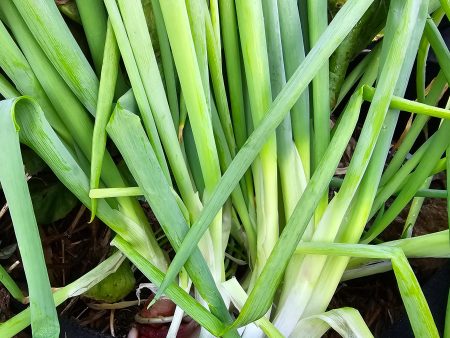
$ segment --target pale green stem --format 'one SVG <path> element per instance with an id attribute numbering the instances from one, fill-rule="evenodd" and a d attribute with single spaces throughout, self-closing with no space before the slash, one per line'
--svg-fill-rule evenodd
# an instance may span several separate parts
<path id="1" fill-rule="evenodd" d="M 407 218 L 406 218 L 402 233 L 402 238 L 412 237 L 413 229 L 418 217 L 422 206 L 425 199 L 424 197 L 415 197 L 411 203 Z M 429 176 L 426 180 L 421 189 L 427 189 L 430 185 L 433 179 L 433 176 Z"/>
<path id="2" fill-rule="evenodd" d="M 1 95 L 5 98 L 11 98 L 20 96 L 20 94 L 14 86 L 1 74 L 0 75 L 0 95 Z"/>
<path id="3" fill-rule="evenodd" d="M 67 26 L 53 1 L 29 0 L 13 0 L 19 12 L 42 49 L 58 72 L 73 92 L 92 115 L 95 113 L 98 94 L 99 81 L 95 73 L 91 67 Z"/>
<path id="4" fill-rule="evenodd" d="M 24 95 L 31 95 L 36 98 L 45 109 L 46 116 L 54 129 L 61 135 L 68 144 L 72 145 L 73 141 L 67 128 L 56 112 L 30 66 L 28 61 L 9 34 L 5 26 L 0 21 L 0 43 L 3 47 L 0 56 L 0 66 L 14 84 L 17 90 Z M 3 14 L 9 17 L 7 12 L 4 6 L 14 6 L 8 2 L 4 5 L 2 1 L 0 5 Z M 15 94 L 17 93 L 8 88 L 9 94 Z"/>
<path id="5" fill-rule="evenodd" d="M 288 220 L 292 213 L 307 183 L 307 179 L 304 168 L 296 147 L 293 141 L 291 122 L 291 117 L 287 116 L 277 129 L 277 155 L 284 209 L 285 219 Z M 268 53 L 271 78 L 271 87 L 273 100 L 274 100 L 286 82 L 282 45 L 279 20 L 278 19 L 278 8 L 276 0 L 263 1 L 263 6 Z"/>
<path id="6" fill-rule="evenodd" d="M 413 101 L 396 96 L 393 96 L 389 105 L 390 109 L 394 109 L 417 114 L 426 115 L 432 117 L 442 118 L 446 119 L 450 119 L 450 110 L 437 107 L 414 101 Z M 372 102 L 375 92 L 375 88 L 368 86 L 363 86 L 363 96 L 366 101 Z"/>
<path id="7" fill-rule="evenodd" d="M 200 73 L 203 87 L 206 98 L 206 100 L 209 110 L 211 109 L 210 97 L 209 93 L 210 89 L 208 59 L 206 36 L 206 21 L 207 9 L 205 5 L 205 0 L 188 0 L 186 3 L 186 7 L 189 19 L 193 43 L 194 43 L 198 66 Z"/>
<path id="8" fill-rule="evenodd" d="M 145 85 L 140 74 L 137 62 L 139 58 L 134 56 L 131 43 L 134 39 L 128 39 L 127 32 L 125 26 L 115 0 L 105 0 L 105 4 L 109 15 L 109 19 L 112 25 L 122 57 L 124 61 L 132 86 L 134 95 L 137 103 L 149 138 L 158 158 L 160 164 L 163 169 L 167 180 L 171 182 L 169 171 L 164 154 L 161 143 L 155 123 L 151 108 L 146 95 Z M 144 44 L 141 47 L 147 46 L 146 52 L 150 53 L 149 46 Z M 160 70 L 156 70 L 158 75 Z M 153 72 L 152 74 L 156 76 Z"/>
<path id="9" fill-rule="evenodd" d="M 103 64 L 101 71 L 98 100 L 92 140 L 92 149 L 90 179 L 90 189 L 94 189 L 99 187 L 103 160 L 106 147 L 106 143 L 107 137 L 105 129 L 111 113 L 118 71 L 120 55 L 112 27 L 108 20 Z M 94 219 L 97 207 L 97 201 L 93 198 L 91 209 L 91 221 Z"/>
<path id="10" fill-rule="evenodd" d="M 19 128 L 16 122 L 13 110 L 16 103 L 16 99 L 0 101 L 0 122 L 1 127 L 0 142 L 6 149 L 0 153 L 0 161 L 5 164 L 0 166 L 0 183 L 8 205 L 23 265 L 30 296 L 30 303 L 33 338 L 59 337 L 59 326 L 55 306 L 51 294 L 50 284 L 38 227 L 33 211 L 33 207 L 26 179 L 18 135 Z"/>
<path id="11" fill-rule="evenodd" d="M 220 51 L 222 49 L 221 46 L 221 39 L 220 24 L 219 9 L 219 5 L 218 0 L 210 0 L 210 21 L 211 21 L 214 34 L 215 38 L 216 50 Z M 220 59 L 220 55 L 219 53 L 219 57 Z"/>
<path id="12" fill-rule="evenodd" d="M 328 59 L 312 81 L 311 87 L 312 91 L 313 136 L 312 141 L 313 160 L 311 173 L 313 172 L 320 162 L 330 140 L 330 95 L 328 90 L 330 81 L 329 78 L 329 64 Z M 328 25 L 327 4 L 327 0 L 307 0 L 308 14 L 309 36 L 310 48 L 313 48 Z M 314 222 L 317 224 L 321 218 L 328 204 L 328 194 L 326 191 L 315 213 L 315 217 Z"/>
<path id="13" fill-rule="evenodd" d="M 86 38 L 93 61 L 97 75 L 100 76 L 104 57 L 105 42 L 107 33 L 107 17 L 104 5 L 102 0 L 92 0 L 88 1 L 82 0 L 76 0 L 77 7 L 79 12 L 83 28 L 85 32 Z"/>
<path id="14" fill-rule="evenodd" d="M 169 104 L 172 115 L 174 126 L 178 127 L 180 116 L 177 89 L 177 77 L 172 54 L 161 10 L 160 1 L 158 0 L 152 0 L 152 8 L 155 19 L 157 32 L 161 55 L 166 91 Z"/>
<path id="15" fill-rule="evenodd" d="M 178 73 L 185 100 L 191 126 L 200 162 L 201 169 L 205 184 L 205 189 L 202 200 L 207 203 L 221 176 L 220 165 L 214 139 L 212 124 L 208 105 L 209 91 L 201 90 L 203 87 L 201 73 L 197 59 L 193 38 L 191 32 L 186 6 L 182 0 L 162 1 L 162 10 Z M 221 213 L 219 210 L 210 228 L 215 253 L 220 253 L 224 251 L 222 244 Z M 213 274 L 217 280 L 221 280 L 223 265 L 222 254 L 216 254 Z"/>
<path id="16" fill-rule="evenodd" d="M 254 127 L 259 126 L 267 111 L 272 100 L 272 96 L 270 82 L 269 65 L 264 27 L 264 20 L 261 2 L 255 0 L 249 1 L 238 1 L 236 6 L 243 57 Z M 278 222 L 278 203 L 276 137 L 273 133 L 268 139 L 254 163 L 254 177 L 257 213 L 257 241 L 258 251 L 254 277 L 258 276 L 271 252 L 279 235 Z"/>
<path id="17" fill-rule="evenodd" d="M 302 24 L 300 21 L 299 9 L 296 0 L 278 0 L 278 4 L 281 38 L 283 46 L 283 57 L 287 81 L 291 77 L 299 65 L 305 58 L 305 50 L 303 40 Z M 309 90 L 306 89 L 291 110 L 291 119 L 293 138 L 302 162 L 306 178 L 309 179 L 311 171 L 311 144 Z"/>
<path id="18" fill-rule="evenodd" d="M 210 69 L 211 80 L 215 96 L 215 100 L 218 113 L 221 123 L 232 157 L 234 157 L 236 152 L 236 145 L 231 118 L 228 101 L 226 94 L 223 72 L 222 73 L 221 50 L 216 48 L 217 44 L 215 37 L 213 24 L 211 22 L 209 16 L 206 16 L 206 37 L 208 61 Z"/>

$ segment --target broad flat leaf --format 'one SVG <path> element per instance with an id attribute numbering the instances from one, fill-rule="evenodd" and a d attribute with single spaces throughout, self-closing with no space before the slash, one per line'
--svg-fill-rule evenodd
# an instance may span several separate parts
<path id="1" fill-rule="evenodd" d="M 47 166 L 43 160 L 32 150 L 26 146 L 22 146 L 22 155 L 23 161 L 25 168 L 26 173 L 32 176 L 33 176 L 43 171 Z"/>
<path id="2" fill-rule="evenodd" d="M 36 219 L 39 224 L 48 224 L 54 222 L 63 218 L 77 205 L 78 201 L 76 197 L 60 182 L 55 180 L 52 182 L 45 182 L 39 179 L 31 179 L 29 182 L 29 187 L 31 196 Z"/>

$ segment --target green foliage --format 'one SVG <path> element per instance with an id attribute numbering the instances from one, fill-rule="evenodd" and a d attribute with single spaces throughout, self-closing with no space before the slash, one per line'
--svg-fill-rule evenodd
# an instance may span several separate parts
<path id="1" fill-rule="evenodd" d="M 448 231 L 413 237 L 413 227 L 425 198 L 447 198 L 450 207 L 448 189 L 429 189 L 434 175 L 450 167 L 450 107 L 437 107 L 450 79 L 450 53 L 437 27 L 442 17 L 450 14 L 449 0 L 253 0 L 239 1 L 217 0 L 75 0 L 58 8 L 53 0 L 0 0 L 0 96 L 0 137 L 2 141 L 0 181 L 9 207 L 30 293 L 30 308 L 0 325 L 0 336 L 11 337 L 31 323 L 34 336 L 50 337 L 58 334 L 55 305 L 80 294 L 102 302 L 118 302 L 136 285 L 130 262 L 158 287 L 154 300 L 164 294 L 178 305 L 169 331 L 175 336 L 184 312 L 202 326 L 202 336 L 238 337 L 238 328 L 244 327 L 242 337 L 319 337 L 331 328 L 344 336 L 368 337 L 372 335 L 356 309 L 344 308 L 325 312 L 340 281 L 392 269 L 415 335 L 437 337 L 436 326 L 407 257 L 450 257 Z M 51 295 L 37 224 L 52 223 L 66 216 L 79 200 L 116 234 L 111 244 L 119 250 L 90 272 Z M 383 243 L 381 234 L 413 199 L 401 239 Z M 17 300 L 25 300 L 15 280 L 0 266 L 0 280 Z M 436 55 L 441 71 L 430 84 L 426 66 L 430 47 Z M 71 29 L 81 24 L 90 51 L 84 53 Z M 417 99 L 404 97 L 408 80 L 415 81 Z M 407 113 L 415 114 L 407 128 L 399 122 L 399 115 Z M 155 222 L 150 225 L 139 199 L 149 206 Z M 335 171 L 344 157 L 349 162 L 340 178 Z M 7 258 L 16 246 L 1 248 L 0 259 Z M 230 301 L 239 312 L 236 319 L 230 311 Z M 435 121 L 439 129 L 427 129 L 429 121 Z M 400 140 L 393 138 L 399 128 L 404 132 Z M 410 78 L 416 60 L 417 76 Z M 25 173 L 32 175 L 27 186 Z"/>
<path id="2" fill-rule="evenodd" d="M 56 180 L 54 181 L 43 181 L 40 179 L 33 179 L 29 181 L 29 187 L 35 216 L 38 224 L 49 224 L 65 217 L 78 203 L 78 199 L 60 182 Z"/>

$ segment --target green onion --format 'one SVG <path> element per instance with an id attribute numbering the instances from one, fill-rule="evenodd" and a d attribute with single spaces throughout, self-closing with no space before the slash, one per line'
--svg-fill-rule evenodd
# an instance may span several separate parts
<path id="1" fill-rule="evenodd" d="M 98 187 L 100 182 L 101 170 L 106 144 L 106 133 L 105 128 L 112 110 L 112 104 L 117 77 L 119 62 L 119 52 L 112 27 L 108 21 L 104 56 L 99 88 L 99 96 L 93 133 L 91 167 L 90 188 L 94 189 Z M 91 212 L 92 210 L 91 222 L 95 216 L 97 205 L 96 200 L 93 198 Z"/>
<path id="2" fill-rule="evenodd" d="M 245 146 L 240 150 L 220 181 L 214 193 L 200 216 L 199 220 L 193 224 L 177 254 L 167 272 L 166 278 L 160 289 L 160 293 L 163 292 L 169 281 L 173 279 L 197 243 L 220 208 L 250 165 L 265 142 L 267 135 L 274 131 L 301 94 L 321 66 L 323 61 L 330 56 L 333 51 L 372 2 L 357 2 L 350 0 L 337 15 L 313 50 L 309 53 L 305 60 L 299 67 L 275 100 L 266 117 L 248 139 Z M 343 23 L 338 21 L 343 17 L 351 18 Z"/>
<path id="3" fill-rule="evenodd" d="M 58 72 L 73 92 L 92 115 L 95 111 L 98 92 L 98 79 L 69 30 L 59 12 L 53 0 L 14 0 L 13 2 L 42 49 Z"/>
<path id="4" fill-rule="evenodd" d="M 0 57 L 0 65 L 1 67 L 16 86 L 17 90 L 11 89 L 11 87 L 6 84 L 6 79 L 2 81 L 6 91 L 2 89 L 2 95 L 9 98 L 16 96 L 18 89 L 22 94 L 31 95 L 37 99 L 44 108 L 45 106 L 46 115 L 55 130 L 70 144 L 71 138 L 67 129 L 55 111 L 26 59 L 17 46 L 12 38 L 7 31 L 5 26 L 0 21 L 0 39 L 2 46 L 5 46 Z"/>
<path id="5" fill-rule="evenodd" d="M 233 1 L 219 0 L 222 30 L 227 33 L 223 34 L 223 41 L 225 60 L 226 72 L 228 83 L 228 93 L 230 98 L 231 110 L 231 116 L 236 145 L 236 150 L 239 150 L 244 144 L 247 138 L 247 124 L 246 117 L 251 114 L 246 110 L 244 99 L 245 95 L 244 90 L 244 80 L 242 74 L 242 69 L 240 60 L 241 56 L 241 52 L 238 34 L 238 28 L 235 5 Z M 241 185 L 244 192 L 244 196 L 250 207 L 254 207 L 252 201 L 254 194 L 253 178 L 250 171 L 245 174 L 244 181 Z"/>
<path id="6" fill-rule="evenodd" d="M 270 104 L 272 98 L 269 73 L 269 68 L 264 27 L 264 21 L 262 7 L 258 1 L 236 2 L 236 10 L 238 19 L 240 36 L 251 109 L 254 127 L 259 126 Z M 278 237 L 278 222 L 277 169 L 276 136 L 272 134 L 262 149 L 260 154 L 253 164 L 253 170 L 257 210 L 257 243 L 258 249 L 254 277 L 257 277 L 270 254 Z M 258 36 L 253 36 L 256 30 Z M 254 61 L 258 58 L 258 62 Z"/>
<path id="7" fill-rule="evenodd" d="M 70 131 L 72 141 L 70 145 L 75 149 L 79 164 L 86 162 L 85 158 L 91 158 L 92 146 L 93 125 L 86 111 L 61 78 L 47 59 L 24 22 L 20 19 L 19 14 L 11 2 L 0 2 L 0 9 L 7 15 L 9 19 L 15 22 L 13 28 L 16 36 L 19 42 L 22 47 L 26 46 L 27 56 L 33 70 L 38 75 L 43 88 L 50 99 L 51 103 L 50 108 L 44 100 L 37 100 L 45 112 L 56 110 L 63 123 L 71 126 Z M 110 155 L 106 152 L 102 169 L 102 181 L 113 186 L 123 186 L 124 182 Z M 143 224 L 147 223 L 143 212 L 134 200 L 126 199 L 120 199 L 120 204 L 124 209 L 125 213 L 135 221 Z M 27 88 L 22 93 L 26 95 L 31 95 L 34 97 L 33 91 L 39 89 L 39 84 Z M 21 80 L 20 74 L 13 75 L 13 79 Z M 46 112 L 50 124 L 54 125 Z M 87 173 L 89 169 L 83 165 L 83 168 Z M 67 137 L 62 139 L 68 144 Z"/>
<path id="8" fill-rule="evenodd" d="M 374 246 L 354 244 L 333 244 L 333 245 L 317 243 L 304 243 L 297 251 L 297 253 L 322 255 L 324 254 L 333 256 L 334 255 L 340 256 L 349 255 L 355 257 L 362 257 L 391 259 L 400 292 L 406 308 L 409 317 L 419 319 L 411 322 L 415 336 L 422 336 L 439 337 L 432 315 L 416 277 L 405 256 L 402 250 L 397 248 L 392 247 Z"/>
<path id="9" fill-rule="evenodd" d="M 280 26 L 281 38 L 283 46 L 283 58 L 287 81 L 291 77 L 305 57 L 305 49 L 303 39 L 302 25 L 298 11 L 297 2 L 293 0 L 278 1 L 278 6 Z M 311 156 L 311 144 L 309 90 L 306 89 L 291 110 L 291 121 L 293 138 L 302 162 L 307 180 L 310 176 Z"/>
<path id="10" fill-rule="evenodd" d="M 20 141 L 34 150 L 49 166 L 55 174 L 76 197 L 86 206 L 90 208 L 91 202 L 89 195 L 89 179 L 74 158 L 68 151 L 47 122 L 41 109 L 35 101 L 29 98 L 23 98 L 16 103 L 13 111 L 16 122 L 20 128 L 19 133 Z M 137 223 L 131 218 L 115 209 L 112 209 L 110 205 L 104 201 L 99 201 L 97 213 L 98 217 L 118 234 L 128 241 L 129 241 L 144 254 L 146 258 L 152 260 L 156 266 L 164 270 L 167 266 L 167 261 L 157 243 L 148 223 Z"/>
<path id="11" fill-rule="evenodd" d="M 156 22 L 156 26 L 163 67 L 167 96 L 174 123 L 174 126 L 178 126 L 179 116 L 180 115 L 178 98 L 177 93 L 177 81 L 174 63 L 167 34 L 166 28 L 165 28 L 159 0 L 152 0 L 152 8 Z"/>
<path id="12" fill-rule="evenodd" d="M 368 215 L 376 193 L 378 184 L 391 142 L 399 111 L 388 111 L 369 164 L 356 194 L 352 201 L 344 223 L 337 234 L 336 242 L 356 243 L 359 239 L 364 227 L 368 220 Z M 409 2 L 407 7 L 401 2 L 392 2 L 387 21 L 386 33 L 380 58 L 380 66 L 384 64 L 384 60 L 390 55 L 396 59 L 395 52 L 391 52 L 390 43 L 401 37 L 400 30 L 403 34 L 407 34 L 414 39 L 407 40 L 410 44 L 406 50 L 405 57 L 396 60 L 402 64 L 397 85 L 393 92 L 394 95 L 398 94 L 403 95 L 412 65 L 418 48 L 419 42 L 425 19 L 427 2 L 419 4 Z M 305 316 L 323 311 L 326 309 L 347 264 L 347 260 L 343 258 L 329 258 L 318 281 L 317 286 L 314 290 L 310 301 L 305 310 Z M 405 15 L 404 11 L 413 16 L 417 25 L 412 25 Z M 399 21 L 409 26 L 409 33 L 398 26 Z M 384 72 L 389 73 L 389 63 L 387 63 Z M 394 46 L 399 47 L 394 41 Z M 369 69 L 369 73 L 373 71 Z"/>
<path id="13" fill-rule="evenodd" d="M 444 109 L 438 104 L 448 89 L 450 53 L 437 26 L 445 15 L 450 15 L 448 0 L 270 0 L 262 1 L 194 0 L 113 0 L 71 1 L 72 12 L 50 0 L 14 0 L 0 2 L 0 90 L 3 121 L 0 134 L 7 146 L 0 155 L 6 164 L 0 170 L 0 180 L 11 214 L 30 295 L 30 307 L 0 325 L 0 336 L 12 336 L 31 324 L 34 336 L 55 336 L 59 333 L 55 307 L 68 298 L 78 296 L 108 276 L 108 282 L 117 283 L 115 271 L 127 257 L 154 286 L 152 305 L 164 294 L 176 304 L 167 335 L 177 337 L 185 313 L 201 325 L 200 337 L 319 337 L 332 329 L 345 336 L 373 337 L 358 310 L 348 307 L 326 311 L 341 281 L 392 270 L 415 335 L 438 337 L 430 310 L 407 258 L 426 257 L 450 258 L 449 230 L 411 237 L 425 198 L 445 198 L 450 211 L 449 189 L 429 189 L 436 175 L 448 174 L 450 166 L 450 99 Z M 19 142 L 30 148 L 77 198 L 114 233 L 112 256 L 84 276 L 51 294 L 37 226 L 26 185 L 24 163 L 27 171 L 40 177 L 26 156 L 22 162 Z M 413 200 L 399 239 L 385 242 L 379 236 Z M 0 265 L 0 280 L 13 297 L 27 304 L 19 282 Z M 428 55 L 430 46 L 438 59 L 439 73 L 429 84 Z M 413 82 L 417 98 L 405 97 L 407 84 Z M 141 202 L 157 220 L 151 226 Z M 400 128 L 404 131 L 398 140 L 393 137 Z M 411 76 L 415 59 L 417 76 Z M 404 126 L 401 110 L 409 120 Z"/>
<path id="14" fill-rule="evenodd" d="M 185 218 L 179 208 L 168 183 L 164 176 L 149 142 L 141 125 L 138 117 L 125 109 L 119 107 L 115 109 L 107 128 L 108 132 L 124 157 L 133 176 L 143 190 L 144 194 L 161 226 L 164 230 L 173 247 L 177 250 L 178 246 L 188 229 Z M 230 321 L 231 318 L 215 286 L 214 281 L 206 263 L 201 255 L 200 251 L 196 251 L 187 263 L 186 268 L 194 283 L 202 296 L 207 302 L 212 312 L 225 322 Z M 124 124 L 129 126 L 127 130 L 121 128 Z"/>
<path id="15" fill-rule="evenodd" d="M 127 37 L 126 29 L 121 17 L 121 14 L 115 0 L 105 1 L 105 3 L 114 32 L 121 53 L 124 60 L 125 66 L 128 72 L 134 95 L 142 117 L 145 126 L 151 142 L 157 154 L 158 160 L 164 171 L 167 179 L 170 181 L 170 176 L 164 153 L 162 147 L 155 123 L 150 104 L 146 95 L 145 85 L 140 77 L 139 68 L 137 61 L 139 60 L 151 62 L 151 55 L 148 55 L 147 59 L 138 58 L 134 56 L 131 44 Z M 147 48 L 152 48 L 151 45 Z"/>
<path id="16" fill-rule="evenodd" d="M 330 141 L 330 99 L 329 91 L 323 89 L 328 88 L 330 84 L 329 73 L 329 61 L 327 60 L 311 82 L 312 98 L 313 136 L 313 154 L 312 173 L 320 162 Z M 323 33 L 327 26 L 327 0 L 307 0 L 308 18 L 309 41 L 311 49 L 318 42 L 319 38 Z M 326 191 L 315 213 L 314 223 L 318 223 L 328 203 L 328 194 Z"/>
<path id="17" fill-rule="evenodd" d="M 4 76 L 0 74 L 0 94 L 5 98 L 11 98 L 15 97 L 20 96 L 20 94 L 16 89 Z"/>
<path id="18" fill-rule="evenodd" d="M 163 1 L 161 5 L 172 50 L 186 104 L 189 120 L 192 127 L 195 144 L 200 161 L 200 165 L 205 184 L 205 189 L 203 197 L 204 202 L 209 201 L 211 194 L 218 182 L 221 174 L 217 151 L 214 140 L 212 124 L 208 106 L 209 91 L 205 90 L 201 75 L 202 67 L 199 67 L 193 43 L 198 39 L 192 36 L 185 4 L 180 0 L 170 2 Z M 222 279 L 223 262 L 220 255 L 224 250 L 222 245 L 221 213 L 219 209 L 210 229 L 215 255 L 214 269 L 213 274 L 216 280 Z"/>
<path id="19" fill-rule="evenodd" d="M 102 1 L 100 0 L 85 1 L 81 0 L 76 0 L 76 4 L 78 9 L 89 47 L 93 60 L 97 75 L 100 77 L 104 55 L 105 44 L 107 32 L 107 15 Z"/>
<path id="20" fill-rule="evenodd" d="M 5 148 L 0 154 L 0 158 L 3 164 L 0 169 L 0 180 L 9 208 L 25 272 L 30 298 L 30 309 L 32 321 L 32 331 L 34 337 L 59 337 L 59 324 L 52 296 L 39 233 L 27 184 L 21 154 L 18 132 L 19 127 L 16 123 L 15 116 L 11 113 L 17 103 L 14 99 L 0 101 L 0 113 L 2 129 L 0 133 L 0 139 Z"/>

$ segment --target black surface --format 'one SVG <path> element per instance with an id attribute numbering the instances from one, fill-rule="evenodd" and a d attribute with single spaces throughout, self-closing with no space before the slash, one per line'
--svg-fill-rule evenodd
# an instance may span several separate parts
<path id="1" fill-rule="evenodd" d="M 440 335 L 443 336 L 448 295 L 450 282 L 450 263 L 447 263 L 446 265 L 436 272 L 424 286 L 423 291 L 428 303 Z M 381 335 L 381 338 L 396 338 L 400 337 L 405 338 L 415 338 L 408 318 L 405 312 L 405 314 L 400 321 L 395 322 L 391 328 Z"/>
<path id="2" fill-rule="evenodd" d="M 66 318 L 60 318 L 60 338 L 112 338 L 112 336 L 100 333 L 93 330 L 82 327 L 74 321 Z"/>

